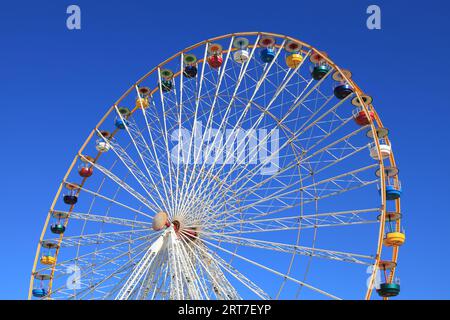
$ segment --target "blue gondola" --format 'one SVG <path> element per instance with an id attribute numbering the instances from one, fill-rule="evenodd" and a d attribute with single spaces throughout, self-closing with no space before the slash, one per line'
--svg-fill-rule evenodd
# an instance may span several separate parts
<path id="1" fill-rule="evenodd" d="M 162 80 L 161 87 L 162 91 L 165 92 L 169 92 L 171 91 L 173 87 L 173 83 L 172 80 Z"/>
<path id="2" fill-rule="evenodd" d="M 331 67 L 330 66 L 323 64 L 325 65 L 316 65 L 313 69 L 311 73 L 314 80 L 320 80 L 330 71 Z"/>
<path id="3" fill-rule="evenodd" d="M 395 200 L 400 198 L 402 193 L 402 189 L 399 187 L 394 186 L 390 185 L 387 185 L 385 191 L 387 200 Z M 381 190 L 378 190 L 380 194 L 381 194 Z"/>
<path id="4" fill-rule="evenodd" d="M 117 117 L 115 121 L 115 125 L 117 128 L 122 130 L 125 129 L 125 125 L 128 125 L 128 121 L 127 120 L 123 120 L 119 117 Z"/>
<path id="5" fill-rule="evenodd" d="M 399 295 L 400 291 L 400 284 L 394 283 L 382 283 L 381 285 L 380 283 L 380 288 L 376 290 L 378 294 L 382 297 L 393 297 Z"/>
<path id="6" fill-rule="evenodd" d="M 262 61 L 262 62 L 267 63 L 271 63 L 275 56 L 275 53 L 273 49 L 271 48 L 263 48 L 260 53 L 260 57 Z"/>
<path id="7" fill-rule="evenodd" d="M 198 71 L 196 66 L 190 66 L 190 65 L 185 67 L 183 74 L 186 78 L 192 78 L 196 77 Z"/>
<path id="8" fill-rule="evenodd" d="M 402 192 L 401 188 L 397 188 L 394 186 L 389 185 L 387 186 L 386 187 L 386 199 L 389 200 L 395 200 L 401 197 Z"/>
<path id="9" fill-rule="evenodd" d="M 354 92 L 352 86 L 346 83 L 345 84 L 341 84 L 335 87 L 334 89 L 334 93 L 335 97 L 341 100 L 346 98 L 346 97 Z"/>
<path id="10" fill-rule="evenodd" d="M 77 196 L 73 195 L 64 195 L 63 199 L 64 203 L 69 205 L 73 205 L 77 203 Z"/>
<path id="11" fill-rule="evenodd" d="M 40 298 L 47 296 L 48 292 L 46 289 L 41 288 L 39 289 L 33 289 L 32 292 L 33 297 Z"/>
<path id="12" fill-rule="evenodd" d="M 50 228 L 52 233 L 56 234 L 60 234 L 64 233 L 66 228 L 65 227 L 64 225 L 58 223 L 56 224 L 52 224 Z"/>

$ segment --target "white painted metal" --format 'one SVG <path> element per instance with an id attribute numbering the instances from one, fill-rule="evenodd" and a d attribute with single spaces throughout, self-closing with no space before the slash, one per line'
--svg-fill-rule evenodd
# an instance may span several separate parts
<path id="1" fill-rule="evenodd" d="M 137 285 L 142 278 L 144 274 L 150 269 L 157 256 L 161 250 L 164 246 L 167 236 L 168 231 L 165 231 L 150 247 L 144 255 L 140 262 L 136 265 L 131 275 L 126 282 L 122 287 L 116 297 L 116 300 L 123 300 L 128 299 L 135 289 Z"/>
<path id="2" fill-rule="evenodd" d="M 115 104 L 112 112 L 124 123 L 124 128 L 106 139 L 101 135 L 92 147 L 102 154 L 98 161 L 79 155 L 96 173 L 78 190 L 80 202 L 87 198 L 91 201 L 84 207 L 62 210 L 71 222 L 68 231 L 76 223 L 83 225 L 77 235 L 65 235 L 60 242 L 61 250 L 74 250 L 74 256 L 55 263 L 55 280 L 66 276 L 61 270 L 74 264 L 81 268 L 81 289 L 69 289 L 62 284 L 53 286 L 53 296 L 74 299 L 212 299 L 279 298 L 286 284 L 290 283 L 325 297 L 337 299 L 339 295 L 306 280 L 307 270 L 296 270 L 298 259 L 321 259 L 321 263 L 340 263 L 354 267 L 372 265 L 375 259 L 372 253 L 358 253 L 336 241 L 325 245 L 316 241 L 317 233 L 353 230 L 376 226 L 381 209 L 372 203 L 366 206 L 348 201 L 336 208 L 328 203 L 325 210 L 320 204 L 351 194 L 352 190 L 360 190 L 379 182 L 372 173 L 379 165 L 370 159 L 378 160 L 377 146 L 359 138 L 368 129 L 354 125 L 349 103 L 354 95 L 335 102 L 328 77 L 334 69 L 318 82 L 311 78 L 308 66 L 313 49 L 302 52 L 303 61 L 293 69 L 287 67 L 284 60 L 285 39 L 278 39 L 274 58 L 269 64 L 259 60 L 259 34 L 251 39 L 252 45 L 233 49 L 234 35 L 224 41 L 223 63 L 219 69 L 212 69 L 205 63 L 208 53 L 209 41 L 197 49 L 199 74 L 193 78 L 184 77 L 183 53 L 169 65 L 158 66 L 153 83 L 144 84 L 155 91 L 148 98 L 148 106 L 142 106 L 137 83 L 123 104 L 139 102 L 130 116 L 123 116 Z M 175 71 L 172 91 L 163 93 L 160 71 L 170 67 Z M 256 279 L 241 263 L 247 264 L 268 276 Z M 390 143 L 380 143 L 383 160 L 392 154 Z M 271 166 L 275 157 L 279 161 L 270 175 L 261 175 L 263 169 Z M 162 211 L 167 213 L 168 223 L 158 216 L 152 229 L 153 216 Z M 284 270 L 272 267 L 275 259 L 283 259 Z M 281 280 L 282 284 L 275 290 L 267 283 Z M 173 154 L 181 155 L 187 147 L 188 155 L 174 161 Z M 366 149 L 371 153 L 366 162 L 360 160 Z M 88 185 L 96 178 L 97 188 Z M 304 239 L 312 239 L 309 244 L 303 244 Z M 50 267 L 43 266 L 40 271 L 48 271 Z M 256 155 L 255 161 L 250 161 L 250 155 Z M 233 134 L 241 134 L 235 142 Z M 104 157 L 112 162 L 102 163 Z"/>

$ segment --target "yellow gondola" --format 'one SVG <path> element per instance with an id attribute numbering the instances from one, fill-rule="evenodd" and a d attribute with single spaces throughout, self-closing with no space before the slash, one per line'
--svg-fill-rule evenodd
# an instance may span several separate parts
<path id="1" fill-rule="evenodd" d="M 295 53 L 286 57 L 286 63 L 289 68 L 294 69 L 296 68 L 302 63 L 303 59 L 302 55 L 297 53 Z"/>
<path id="2" fill-rule="evenodd" d="M 136 101 L 136 108 L 148 108 L 149 106 L 149 102 L 147 98 L 137 98 Z"/>
<path id="3" fill-rule="evenodd" d="M 50 255 L 43 255 L 40 260 L 41 263 L 45 265 L 52 265 L 56 263 L 56 258 Z"/>
<path id="4" fill-rule="evenodd" d="M 401 232 L 390 232 L 388 233 L 387 233 L 384 239 L 384 245 L 389 247 L 394 246 L 400 246 L 404 244 L 405 240 L 405 234 Z"/>

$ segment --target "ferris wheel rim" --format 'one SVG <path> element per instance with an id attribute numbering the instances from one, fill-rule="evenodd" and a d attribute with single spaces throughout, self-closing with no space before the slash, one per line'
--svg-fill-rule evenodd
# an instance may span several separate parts
<path id="1" fill-rule="evenodd" d="M 341 75 L 343 79 L 355 88 L 355 94 L 359 101 L 364 112 L 369 113 L 369 110 L 375 114 L 375 121 L 370 123 L 370 129 L 374 137 L 376 137 L 376 130 L 375 123 L 379 127 L 383 127 L 380 119 L 374 107 L 370 104 L 366 104 L 363 91 L 357 85 L 353 79 L 349 78 L 344 69 L 340 69 L 328 56 L 314 47 L 298 39 L 280 34 L 264 32 L 239 32 L 220 36 L 201 41 L 180 51 L 156 66 L 142 77 L 122 95 L 106 113 L 97 124 L 83 144 L 72 162 L 63 179 L 54 198 L 50 209 L 39 241 L 32 273 L 30 284 L 29 298 L 31 298 L 31 291 L 33 284 L 36 267 L 42 241 L 44 241 L 44 234 L 47 228 L 51 214 L 54 210 L 55 203 L 61 193 L 63 186 L 68 183 L 66 180 L 78 159 L 83 159 L 83 152 L 86 146 L 94 136 L 94 134 L 112 111 L 119 105 L 124 98 L 134 90 L 145 80 L 158 70 L 162 70 L 165 65 L 174 59 L 193 49 L 205 44 L 220 40 L 237 36 L 270 36 L 284 39 L 298 43 L 302 46 L 309 49 L 328 63 Z M 375 261 L 375 271 L 380 261 L 384 225 L 386 210 L 385 211 L 386 200 L 382 192 L 381 201 L 382 212 L 380 222 L 380 227 L 377 252 L 377 257 Z M 383 185 L 384 181 L 384 165 L 381 160 L 379 167 L 381 184 Z M 392 261 L 397 264 L 398 252 L 398 248 L 394 248 Z M 366 293 L 366 297 L 368 300 L 373 289 L 373 283 L 368 289 Z M 375 145 L 380 154 L 380 146 L 378 140 L 374 138 Z M 393 153 L 389 157 L 391 164 L 395 166 L 395 161 Z M 400 202 L 398 201 L 396 207 L 400 213 Z M 89 160 L 96 161 L 100 155 L 100 152 L 96 157 Z M 86 180 L 84 178 L 79 188 L 82 188 Z M 111 133 L 112 137 L 117 133 L 118 129 Z M 395 266 L 390 276 L 394 277 Z M 64 238 L 63 233 L 60 237 L 60 241 Z M 178 76 L 180 72 L 177 72 L 174 76 Z M 153 90 L 151 96 L 157 91 Z M 68 211 L 72 212 L 73 206 Z M 136 111 L 132 109 L 131 113 Z M 56 251 L 59 251 L 60 245 Z M 227 49 L 222 52 L 226 53 Z M 201 62 L 200 58 L 197 62 Z"/>

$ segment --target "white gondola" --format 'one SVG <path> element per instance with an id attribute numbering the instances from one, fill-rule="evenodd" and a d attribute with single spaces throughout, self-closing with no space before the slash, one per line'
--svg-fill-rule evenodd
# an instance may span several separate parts
<path id="1" fill-rule="evenodd" d="M 392 149 L 390 145 L 388 145 L 384 139 L 379 139 L 380 150 L 382 159 L 384 159 L 389 158 L 392 152 Z M 370 155 L 374 160 L 379 160 L 379 156 L 377 148 L 375 142 L 373 142 L 369 144 Z"/>
<path id="2" fill-rule="evenodd" d="M 237 50 L 234 54 L 234 60 L 239 63 L 245 63 L 249 58 L 249 54 L 248 50 L 244 49 L 240 49 L 242 50 Z"/>
<path id="3" fill-rule="evenodd" d="M 247 48 L 249 43 L 248 39 L 240 37 L 239 37 L 234 40 L 233 45 L 237 49 L 233 55 L 233 57 L 236 62 L 241 64 L 247 62 L 250 56 L 249 52 Z"/>
<path id="4" fill-rule="evenodd" d="M 111 146 L 110 145 L 110 144 L 103 140 L 102 139 L 98 139 L 96 142 L 96 150 L 103 153 L 109 151 Z"/>

